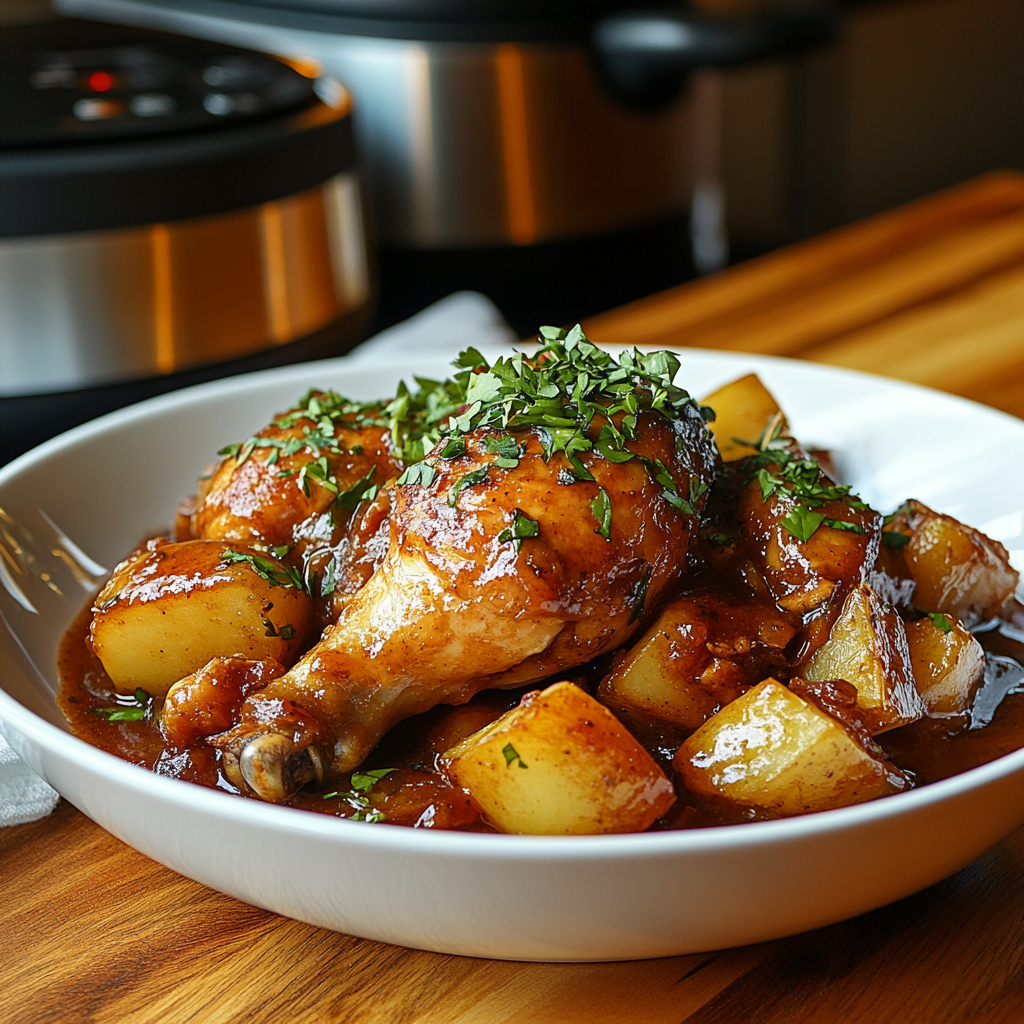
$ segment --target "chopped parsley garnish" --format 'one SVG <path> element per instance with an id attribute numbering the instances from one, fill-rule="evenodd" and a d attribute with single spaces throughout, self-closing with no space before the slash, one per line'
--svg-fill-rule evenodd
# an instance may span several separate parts
<path id="1" fill-rule="evenodd" d="M 936 627 L 944 634 L 949 633 L 952 629 L 952 625 L 948 619 L 943 613 L 928 613 L 929 617 Z"/>
<path id="2" fill-rule="evenodd" d="M 495 464 L 500 468 L 513 469 L 518 466 L 521 456 L 519 445 L 513 437 L 507 434 L 488 436 L 485 443 L 485 450 L 490 454 L 497 454 Z"/>
<path id="3" fill-rule="evenodd" d="M 334 791 L 323 794 L 322 799 L 326 800 L 340 796 L 355 810 L 348 820 L 374 823 L 386 821 L 387 815 L 373 806 L 366 794 L 373 788 L 376 783 L 396 769 L 386 768 L 353 773 L 350 779 L 351 790 L 347 792 Z"/>
<path id="4" fill-rule="evenodd" d="M 377 495 L 379 487 L 372 484 L 376 471 L 376 466 L 373 466 L 367 473 L 348 489 L 339 492 L 334 504 L 345 510 L 354 511 L 363 500 L 372 501 Z"/>
<path id="5" fill-rule="evenodd" d="M 136 689 L 131 697 L 117 695 L 118 706 L 103 708 L 90 708 L 90 713 L 112 722 L 129 721 L 138 721 L 147 718 L 152 704 L 152 697 L 141 687 Z"/>
<path id="6" fill-rule="evenodd" d="M 320 597 L 325 598 L 331 596 L 336 588 L 337 582 L 338 561 L 336 556 L 332 555 L 327 564 L 320 587 Z"/>
<path id="7" fill-rule="evenodd" d="M 464 488 L 484 482 L 487 479 L 490 467 L 487 464 L 462 476 L 449 487 L 447 500 L 449 506 L 454 507 L 458 496 Z"/>
<path id="8" fill-rule="evenodd" d="M 433 466 L 421 462 L 408 466 L 398 478 L 396 483 L 400 486 L 411 485 L 429 486 L 435 478 L 437 473 Z"/>
<path id="9" fill-rule="evenodd" d="M 279 587 L 292 588 L 302 591 L 307 590 L 301 573 L 297 569 L 276 564 L 268 559 L 255 554 L 237 552 L 230 549 L 226 549 L 221 552 L 222 563 L 237 564 L 245 564 L 260 577 L 270 583 L 271 587 Z"/>
<path id="10" fill-rule="evenodd" d="M 499 533 L 498 538 L 499 543 L 512 543 L 517 552 L 523 540 L 538 537 L 540 533 L 539 523 L 529 518 L 518 508 L 514 508 L 513 513 L 513 520 L 511 525 Z"/>
<path id="11" fill-rule="evenodd" d="M 262 623 L 266 630 L 264 636 L 269 637 L 279 637 L 285 640 L 290 640 L 295 637 L 296 631 L 294 626 L 287 623 L 277 628 L 269 618 L 262 618 Z"/>
<path id="12" fill-rule="evenodd" d="M 892 531 L 883 531 L 881 535 L 883 541 L 888 548 L 895 550 L 901 549 L 909 543 L 910 537 L 907 535 L 894 530 Z"/>
<path id="13" fill-rule="evenodd" d="M 590 503 L 591 510 L 598 525 L 594 531 L 606 540 L 610 540 L 610 535 L 612 519 L 612 506 L 608 495 L 603 487 L 599 487 L 597 496 Z"/>
<path id="14" fill-rule="evenodd" d="M 514 762 L 518 761 L 519 768 L 525 769 L 529 767 L 521 758 L 519 754 L 511 743 L 507 743 L 502 752 L 506 761 L 506 767 L 510 768 Z"/>
<path id="15" fill-rule="evenodd" d="M 629 618 L 626 624 L 631 624 L 638 620 L 642 614 L 644 609 L 645 601 L 651 575 L 651 569 L 647 566 L 640 581 Z"/>
<path id="16" fill-rule="evenodd" d="M 783 423 L 781 417 L 776 417 L 756 442 L 743 441 L 739 442 L 758 450 L 744 460 L 748 480 L 757 480 L 765 503 L 777 494 L 792 502 L 792 506 L 780 523 L 797 540 L 806 543 L 822 524 L 834 529 L 862 534 L 866 532 L 863 527 L 850 521 L 830 518 L 815 510 L 831 502 L 844 501 L 853 509 L 868 509 L 868 505 L 850 493 L 851 487 L 829 483 L 817 462 L 789 450 L 791 441 L 782 435 Z"/>
<path id="17" fill-rule="evenodd" d="M 354 790 L 361 792 L 369 791 L 373 786 L 383 778 L 397 769 L 392 768 L 386 768 L 353 773 L 351 777 L 351 785 Z"/>
<path id="18" fill-rule="evenodd" d="M 437 454 L 439 458 L 447 460 L 453 460 L 465 455 L 466 451 L 466 447 L 464 439 L 460 437 L 454 437 L 448 439 Z"/>
<path id="19" fill-rule="evenodd" d="M 333 392 L 309 392 L 292 411 L 274 421 L 278 428 L 287 429 L 308 418 L 301 439 L 254 438 L 221 451 L 243 461 L 258 447 L 268 447 L 287 455 L 305 447 L 314 457 L 299 470 L 299 484 L 308 496 L 312 483 L 339 492 L 325 452 L 342 452 L 333 436 L 338 426 L 387 428 L 395 457 L 406 465 L 397 485 L 430 485 L 437 470 L 423 458 L 454 460 L 466 453 L 465 434 L 482 428 L 498 433 L 485 439 L 486 449 L 500 469 L 516 469 L 523 453 L 514 433 L 531 428 L 539 435 L 545 460 L 563 452 L 573 480 L 594 481 L 580 456 L 591 452 L 615 464 L 638 459 L 660 483 L 666 502 L 684 512 L 695 508 L 699 490 L 683 496 L 663 463 L 652 463 L 627 447 L 636 437 L 638 415 L 650 410 L 670 420 L 699 415 L 702 424 L 714 416 L 673 383 L 680 364 L 672 352 L 628 350 L 617 358 L 593 345 L 578 325 L 569 330 L 541 327 L 541 346 L 533 356 L 518 352 L 489 364 L 475 348 L 465 349 L 455 361 L 456 373 L 444 381 L 416 377 L 414 388 L 401 381 L 394 399 L 387 403 L 354 403 Z"/>
<path id="20" fill-rule="evenodd" d="M 310 497 L 311 491 L 310 485 L 311 481 L 336 495 L 340 492 L 336 478 L 331 472 L 329 462 L 326 456 L 321 456 L 304 464 L 300 469 L 297 482 L 306 497 Z"/>

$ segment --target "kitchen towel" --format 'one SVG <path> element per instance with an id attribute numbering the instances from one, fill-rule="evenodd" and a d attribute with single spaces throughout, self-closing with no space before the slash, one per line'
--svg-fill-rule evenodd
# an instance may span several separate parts
<path id="1" fill-rule="evenodd" d="M 0 827 L 21 824 L 37 820 L 51 813 L 58 801 L 59 795 L 26 765 L 9 746 L 4 738 L 0 735 Z"/>
<path id="2" fill-rule="evenodd" d="M 486 356 L 504 352 L 517 337 L 492 302 L 480 293 L 466 291 L 453 294 L 361 344 L 345 359 L 349 365 L 394 364 L 413 357 L 455 356 L 460 349 L 473 345 Z M 55 808 L 59 795 L 21 761 L 0 735 L 0 827 L 26 823 L 44 817 Z"/>

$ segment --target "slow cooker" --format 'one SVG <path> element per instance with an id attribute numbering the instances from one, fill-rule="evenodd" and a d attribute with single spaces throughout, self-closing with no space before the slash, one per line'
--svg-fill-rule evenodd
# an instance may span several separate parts
<path id="1" fill-rule="evenodd" d="M 339 351 L 359 338 L 370 309 L 371 283 L 347 92 L 309 61 L 286 60 L 237 47 L 160 32 L 75 19 L 50 19 L 5 27 L 0 35 L 0 460 L 69 425 L 140 397 L 219 374 Z"/>
<path id="2" fill-rule="evenodd" d="M 701 70 L 775 55 L 828 38 L 838 26 L 834 7 L 813 3 L 778 5 L 733 18 L 711 18 L 682 3 L 654 9 L 640 0 L 261 0 L 58 0 L 62 8 L 137 24 L 154 25 L 278 52 L 310 52 L 352 89 L 358 110 L 356 129 L 366 161 L 381 252 L 382 300 L 397 316 L 454 287 L 476 287 L 492 296 L 521 331 L 535 330 L 538 322 L 563 322 L 675 283 L 692 272 L 689 211 L 695 192 L 698 197 L 697 235 L 722 227 L 715 187 L 715 89 L 699 87 Z M 715 269 L 725 251 L 696 238 L 699 270 Z"/>

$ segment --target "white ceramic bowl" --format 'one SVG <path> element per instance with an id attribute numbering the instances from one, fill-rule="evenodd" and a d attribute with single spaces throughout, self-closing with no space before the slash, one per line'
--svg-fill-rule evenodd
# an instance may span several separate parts
<path id="1" fill-rule="evenodd" d="M 793 819 L 698 831 L 599 837 L 523 837 L 422 831 L 346 821 L 242 799 L 153 775 L 71 737 L 54 702 L 56 645 L 86 593 L 80 588 L 67 599 L 37 584 L 31 593 L 39 614 L 31 614 L 0 590 L 0 722 L 13 747 L 68 800 L 127 844 L 184 875 L 256 905 L 327 928 L 428 950 L 498 958 L 538 960 L 591 960 L 657 957 L 767 940 L 834 922 L 918 891 L 964 866 L 1024 822 L 1024 750 L 941 783 L 865 805 Z M 376 398 L 391 391 L 399 373 L 444 374 L 442 364 L 349 368 L 340 360 L 231 379 L 155 399 L 64 434 L 0 471 L 0 508 L 31 526 L 41 509 L 91 557 L 110 567 L 141 537 L 167 523 L 176 503 L 220 445 L 246 436 L 311 385 L 332 386 L 355 397 Z M 1024 423 L 971 403 L 894 382 L 800 363 L 730 354 L 685 352 L 680 381 L 698 396 L 747 370 L 757 370 L 788 411 L 798 437 L 835 450 L 846 478 L 875 506 L 888 510 L 910 494 L 986 529 L 1015 549 L 1023 548 L 1024 477 L 1011 471 L 1024 449 Z"/>

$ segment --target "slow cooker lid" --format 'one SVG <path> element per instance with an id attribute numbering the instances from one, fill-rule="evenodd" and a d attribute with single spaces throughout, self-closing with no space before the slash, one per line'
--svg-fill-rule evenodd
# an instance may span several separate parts
<path id="1" fill-rule="evenodd" d="M 107 140 L 140 138 L 217 129 L 221 126 L 252 122 L 308 107 L 318 102 L 312 80 L 282 60 L 264 54 L 173 34 L 76 19 L 63 19 L 6 28 L 0 35 L 0 150 L 81 145 Z"/>
<path id="2" fill-rule="evenodd" d="M 354 152 L 347 92 L 330 79 L 311 80 L 280 59 L 226 45 L 159 32 L 73 19 L 10 28 L 0 39 L 0 239 L 112 229 L 200 217 L 254 206 L 308 189 L 354 167 Z"/>

